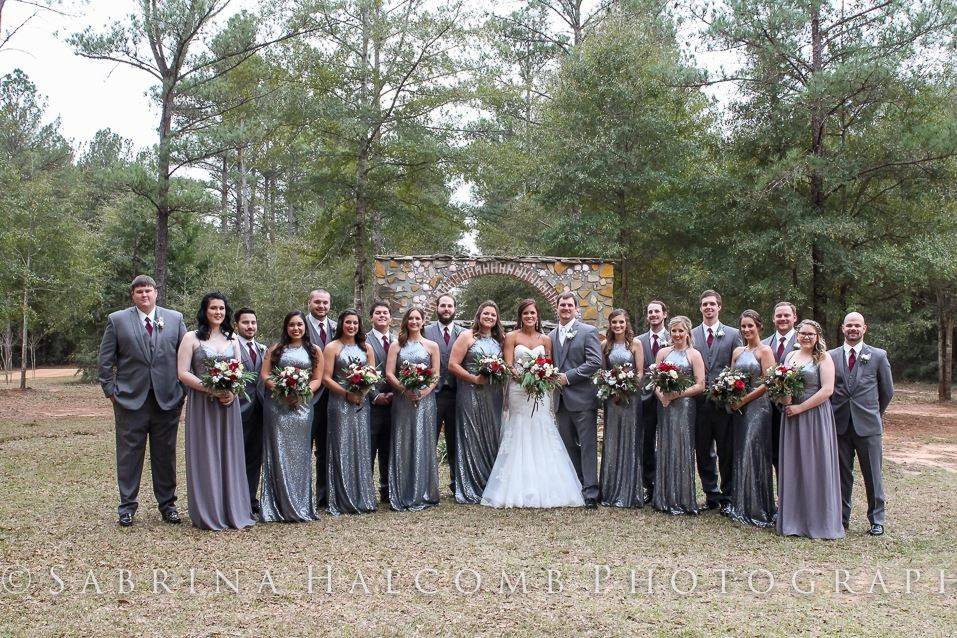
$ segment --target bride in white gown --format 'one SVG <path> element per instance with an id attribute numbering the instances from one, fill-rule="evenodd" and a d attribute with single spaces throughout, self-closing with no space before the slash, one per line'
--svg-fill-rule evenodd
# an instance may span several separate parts
<path id="1" fill-rule="evenodd" d="M 582 487 L 559 433 L 552 410 L 551 395 L 541 398 L 536 409 L 519 382 L 513 379 L 509 382 L 501 429 L 502 435 L 500 447 L 481 501 L 482 505 L 497 507 L 551 508 L 583 506 Z M 519 306 L 519 320 L 522 330 L 516 330 L 505 336 L 504 357 L 510 368 L 522 360 L 545 354 L 551 357 L 551 340 L 541 332 L 538 310 L 533 300 L 525 300 Z"/>

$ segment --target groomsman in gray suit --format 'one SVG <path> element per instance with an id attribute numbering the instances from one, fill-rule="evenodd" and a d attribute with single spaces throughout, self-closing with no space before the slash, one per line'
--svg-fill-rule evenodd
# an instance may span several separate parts
<path id="1" fill-rule="evenodd" d="M 784 363 L 785 356 L 795 348 L 796 335 L 795 326 L 798 316 L 796 306 L 788 301 L 779 301 L 773 309 L 773 318 L 776 331 L 761 342 L 769 346 L 774 354 L 776 363 Z M 783 414 L 777 402 L 772 402 L 772 464 L 777 475 L 781 420 Z"/>
<path id="2" fill-rule="evenodd" d="M 653 495 L 656 463 L 657 398 L 653 390 L 642 389 L 642 413 L 641 420 L 643 484 L 645 488 L 644 501 L 650 503 Z M 665 324 L 668 317 L 668 306 L 658 299 L 650 301 L 646 307 L 646 320 L 649 330 L 639 336 L 646 367 L 653 364 L 660 349 L 670 344 L 670 339 Z"/>
<path id="3" fill-rule="evenodd" d="M 156 283 L 150 276 L 138 275 L 129 286 L 134 306 L 110 314 L 100 345 L 98 365 L 98 380 L 106 397 L 112 400 L 115 420 L 117 479 L 119 492 L 118 523 L 125 527 L 132 525 L 137 503 L 147 441 L 150 448 L 153 489 L 163 521 L 177 525 L 181 520 L 175 506 L 176 470 L 175 458 L 178 425 L 184 394 L 177 376 L 177 351 L 187 329 L 179 312 L 156 306 Z"/>
<path id="4" fill-rule="evenodd" d="M 698 396 L 695 435 L 695 448 L 698 471 L 706 497 L 707 509 L 721 508 L 721 514 L 730 515 L 732 481 L 733 453 L 732 418 L 724 408 L 706 399 L 707 391 Z M 742 342 L 738 329 L 721 324 L 719 317 L 722 305 L 721 294 L 711 289 L 703 291 L 699 298 L 702 323 L 692 330 L 694 346 L 701 354 L 705 364 L 707 388 L 711 386 L 718 374 L 730 365 L 733 352 Z"/>
<path id="5" fill-rule="evenodd" d="M 843 525 L 847 529 L 850 520 L 854 457 L 858 458 L 864 482 L 868 505 L 867 515 L 870 523 L 869 534 L 877 537 L 884 533 L 885 515 L 885 496 L 882 472 L 882 450 L 883 416 L 894 395 L 893 378 L 886 351 L 866 344 L 862 340 L 868 328 L 861 313 L 853 312 L 845 317 L 842 328 L 845 339 L 843 346 L 828 351 L 835 365 L 835 386 L 831 401 L 837 432 L 841 479 Z"/>
<path id="6" fill-rule="evenodd" d="M 561 373 L 559 381 L 561 387 L 555 400 L 555 408 L 559 431 L 583 487 L 582 493 L 586 508 L 596 508 L 599 495 L 597 455 L 597 413 L 598 401 L 596 388 L 591 379 L 603 363 L 597 329 L 577 320 L 578 305 L 573 293 L 563 293 L 558 300 L 559 326 L 550 332 L 553 360 Z"/>
<path id="7" fill-rule="evenodd" d="M 316 509 L 324 509 L 327 505 L 327 418 L 328 394 L 324 386 L 321 386 L 312 399 L 314 408 L 312 436 L 316 460 Z M 317 289 L 310 292 L 308 300 L 307 326 L 312 344 L 323 350 L 328 342 L 332 341 L 337 325 L 328 315 L 331 308 L 331 294 L 323 289 Z"/>
<path id="8" fill-rule="evenodd" d="M 395 340 L 390 330 L 391 320 L 391 312 L 389 306 L 383 302 L 374 302 L 371 307 L 370 316 L 373 328 L 366 334 L 366 342 L 372 347 L 376 361 L 376 368 L 383 377 L 383 382 L 376 387 L 372 393 L 371 424 L 371 439 L 372 445 L 371 458 L 374 470 L 377 455 L 379 464 L 379 493 L 381 502 L 388 502 L 388 470 L 391 428 L 391 405 L 394 393 L 384 378 L 386 357 Z"/>
<path id="9" fill-rule="evenodd" d="M 263 416 L 264 388 L 259 377 L 266 348 L 255 339 L 258 329 L 257 317 L 253 309 L 243 307 L 234 314 L 242 362 L 245 369 L 256 374 L 256 379 L 247 382 L 245 388 L 248 398 L 239 397 L 243 426 L 247 481 L 249 489 L 253 515 L 260 514 L 260 505 L 257 497 L 261 473 L 263 444 Z"/>
<path id="10" fill-rule="evenodd" d="M 434 341 L 438 344 L 441 358 L 440 380 L 436 390 L 437 418 L 437 430 L 444 430 L 447 454 L 450 470 L 450 489 L 454 495 L 456 480 L 454 465 L 457 426 L 456 395 L 457 391 L 456 378 L 448 370 L 449 356 L 457 336 L 465 329 L 454 323 L 456 308 L 454 298 L 447 293 L 437 298 L 436 305 L 437 320 L 426 326 L 424 334 L 427 339 Z"/>

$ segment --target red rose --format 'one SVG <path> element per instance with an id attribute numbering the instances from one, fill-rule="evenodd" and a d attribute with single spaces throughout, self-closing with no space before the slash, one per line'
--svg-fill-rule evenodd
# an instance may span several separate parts
<path id="1" fill-rule="evenodd" d="M 295 387 L 296 385 L 296 380 L 292 378 L 287 378 L 286 383 L 287 387 Z"/>
<path id="2" fill-rule="evenodd" d="M 229 362 L 228 366 L 231 371 L 234 371 L 238 369 L 239 365 L 238 361 L 233 360 Z"/>
<path id="3" fill-rule="evenodd" d="M 745 382 L 739 379 L 734 382 L 734 386 L 735 390 L 742 391 L 746 388 Z"/>
<path id="4" fill-rule="evenodd" d="M 541 365 L 545 364 L 547 359 L 543 356 L 538 356 L 536 360 L 536 364 Z"/>

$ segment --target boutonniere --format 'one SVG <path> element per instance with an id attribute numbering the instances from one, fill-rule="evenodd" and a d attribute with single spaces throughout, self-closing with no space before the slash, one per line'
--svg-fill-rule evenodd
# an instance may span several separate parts
<path id="1" fill-rule="evenodd" d="M 571 330 L 573 331 L 568 331 L 566 334 L 566 339 L 572 339 L 577 335 L 577 331 L 575 330 Z"/>
<path id="2" fill-rule="evenodd" d="M 715 336 L 719 338 L 725 336 L 725 331 L 724 333 L 723 327 L 719 326 L 718 330 L 715 332 Z"/>
<path id="3" fill-rule="evenodd" d="M 796 340 L 792 347 L 793 350 L 798 350 L 802 347 L 800 345 Z"/>
<path id="4" fill-rule="evenodd" d="M 158 329 L 162 330 L 165 326 L 165 322 L 163 318 L 159 316 L 157 316 L 155 322 L 154 322 Z"/>
<path id="5" fill-rule="evenodd" d="M 860 356 L 860 360 L 862 364 L 863 364 L 867 363 L 870 359 L 872 354 L 868 353 L 862 353 Z"/>

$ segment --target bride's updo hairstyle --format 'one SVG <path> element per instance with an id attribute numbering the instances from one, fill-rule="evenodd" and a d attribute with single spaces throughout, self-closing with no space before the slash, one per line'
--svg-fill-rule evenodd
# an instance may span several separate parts
<path id="1" fill-rule="evenodd" d="M 398 343 L 400 348 L 405 346 L 409 338 L 408 321 L 412 313 L 417 313 L 424 324 L 424 313 L 419 307 L 415 306 L 408 309 L 404 314 L 402 318 L 398 339 Z M 420 330 L 420 334 L 424 329 L 424 325 Z"/>
<path id="2" fill-rule="evenodd" d="M 526 298 L 519 303 L 517 314 L 517 329 L 522 330 L 524 325 L 523 323 L 522 316 L 525 310 L 530 306 L 535 308 L 536 314 L 536 321 L 535 330 L 540 333 L 542 333 L 541 314 L 534 299 Z"/>

